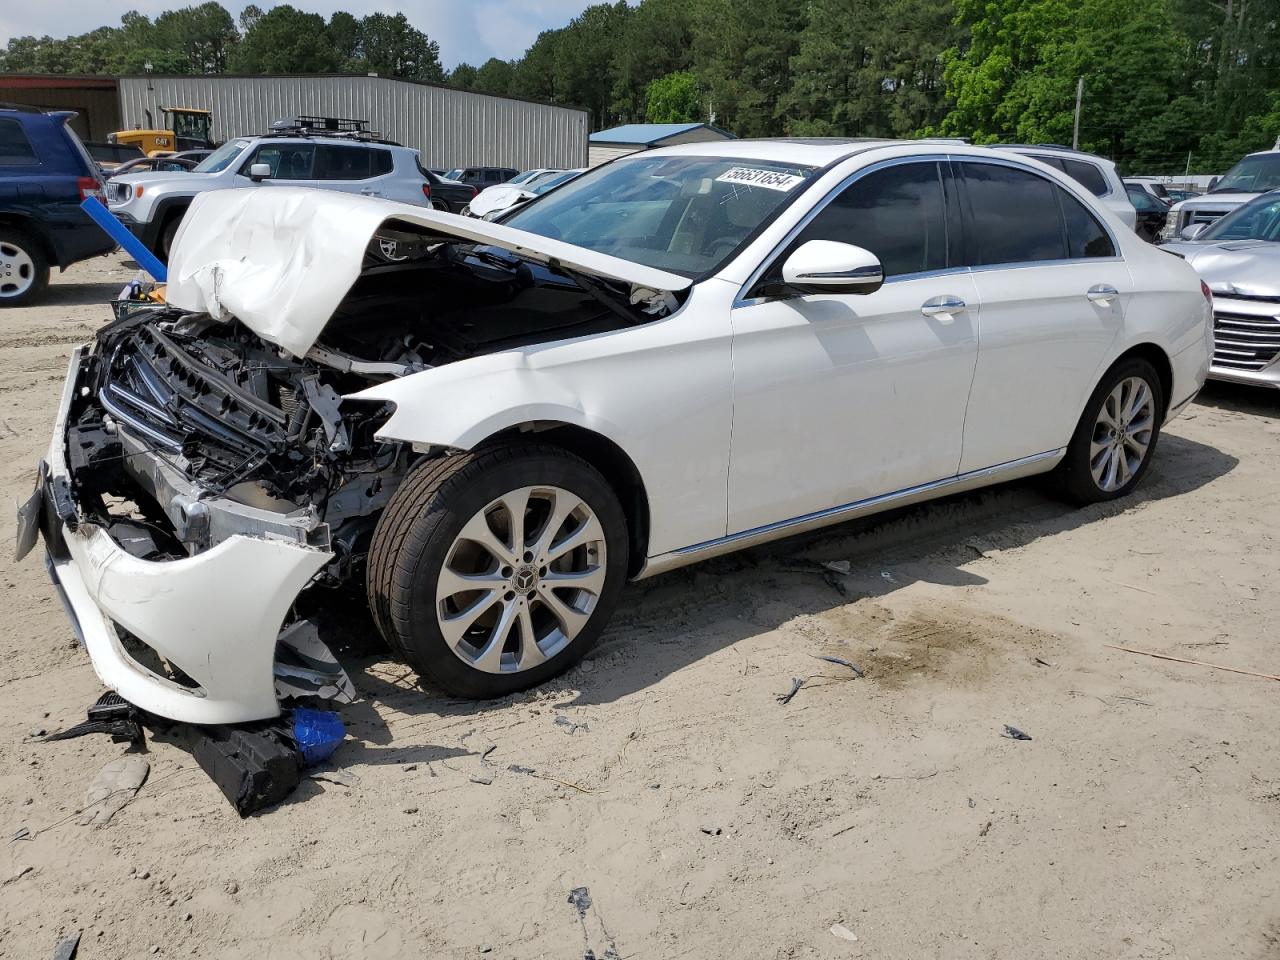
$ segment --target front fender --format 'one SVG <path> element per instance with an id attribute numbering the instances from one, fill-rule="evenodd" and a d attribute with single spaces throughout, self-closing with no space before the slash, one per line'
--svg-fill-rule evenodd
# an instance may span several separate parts
<path id="1" fill-rule="evenodd" d="M 396 409 L 376 435 L 377 439 L 468 450 L 499 432 L 521 424 L 552 421 L 579 426 L 602 435 L 626 449 L 628 439 L 617 424 L 602 416 L 554 375 L 553 370 L 532 365 L 527 354 L 505 353 L 467 359 L 383 383 L 351 395 L 351 399 L 390 402 Z"/>

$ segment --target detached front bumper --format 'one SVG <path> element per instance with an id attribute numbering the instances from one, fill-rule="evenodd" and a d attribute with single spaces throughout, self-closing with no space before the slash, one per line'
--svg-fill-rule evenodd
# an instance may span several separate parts
<path id="1" fill-rule="evenodd" d="M 102 682 L 139 708 L 174 720 L 203 724 L 236 723 L 272 717 L 280 714 L 273 675 L 277 641 L 284 619 L 301 589 L 334 557 L 330 550 L 263 531 L 259 525 L 250 533 L 229 533 L 206 550 L 178 560 L 150 561 L 133 556 L 99 524 L 76 516 L 65 452 L 68 413 L 78 392 L 85 347 L 74 351 L 47 460 L 31 500 L 19 509 L 19 553 L 30 548 L 37 526 L 46 539 L 48 569 Z M 126 640 L 141 644 L 180 671 L 184 683 L 144 665 L 126 649 Z M 214 500 L 204 505 L 228 523 Z"/>

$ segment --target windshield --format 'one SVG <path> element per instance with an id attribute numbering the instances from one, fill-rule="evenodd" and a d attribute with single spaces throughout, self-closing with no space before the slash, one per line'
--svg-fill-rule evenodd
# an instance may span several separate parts
<path id="1" fill-rule="evenodd" d="M 1259 193 L 1280 188 L 1280 152 L 1245 157 L 1227 172 L 1210 193 L 1239 192 L 1247 192 Z"/>
<path id="2" fill-rule="evenodd" d="M 502 221 L 505 225 L 692 278 L 708 272 L 736 251 L 758 227 L 765 223 L 816 174 L 815 168 L 767 161 L 695 156 L 644 156 L 619 160 L 591 170 L 543 197 L 534 200 Z"/>
<path id="3" fill-rule="evenodd" d="M 210 173 L 220 172 L 228 168 L 249 144 L 246 139 L 226 142 L 194 167 L 193 172 Z"/>
<path id="4" fill-rule="evenodd" d="M 1261 240 L 1280 243 L 1280 194 L 1270 194 L 1249 202 L 1219 219 L 1195 239 L 1204 241 L 1250 240 Z"/>
<path id="5" fill-rule="evenodd" d="M 450 169 L 444 176 L 444 179 L 455 180 L 459 180 L 463 172 L 461 168 Z"/>

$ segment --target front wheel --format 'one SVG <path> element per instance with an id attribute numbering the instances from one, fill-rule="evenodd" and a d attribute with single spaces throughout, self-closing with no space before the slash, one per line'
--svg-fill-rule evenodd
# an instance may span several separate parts
<path id="1" fill-rule="evenodd" d="M 1164 410 L 1163 388 L 1160 379 L 1151 363 L 1141 358 L 1132 358 L 1116 365 L 1105 375 L 1090 398 L 1062 461 L 1055 472 L 1059 488 L 1069 498 L 1082 505 L 1124 497 L 1134 489 L 1147 469 L 1156 449 Z"/>
<path id="2" fill-rule="evenodd" d="M 625 518 L 614 493 L 602 476 L 583 460 L 556 447 L 512 442 L 421 464 L 409 473 L 378 521 L 369 558 L 367 585 L 373 617 L 390 645 L 419 672 L 453 695 L 478 699 L 498 697 L 541 683 L 578 661 L 600 635 L 613 610 L 626 575 L 628 541 Z"/>

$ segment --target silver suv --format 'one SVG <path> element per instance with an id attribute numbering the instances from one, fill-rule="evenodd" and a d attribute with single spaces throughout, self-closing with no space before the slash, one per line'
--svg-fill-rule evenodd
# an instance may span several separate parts
<path id="1" fill-rule="evenodd" d="M 1193 239 L 1201 232 L 1226 214 L 1264 193 L 1280 188 L 1280 140 L 1271 150 L 1256 152 L 1245 156 L 1215 183 L 1210 191 L 1202 196 L 1177 202 L 1169 211 L 1159 240 Z"/>
<path id="2" fill-rule="evenodd" d="M 190 171 L 126 174 L 107 183 L 108 209 L 160 257 L 167 259 L 177 229 L 194 196 L 212 190 L 278 185 L 301 186 L 379 197 L 424 206 L 432 206 L 430 181 L 421 171 L 418 151 L 387 141 L 295 133 L 284 135 L 236 138 L 225 143 Z"/>

